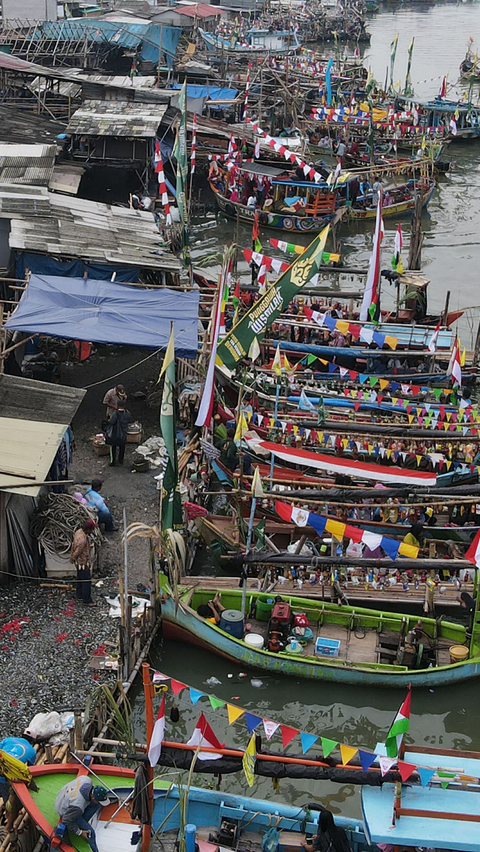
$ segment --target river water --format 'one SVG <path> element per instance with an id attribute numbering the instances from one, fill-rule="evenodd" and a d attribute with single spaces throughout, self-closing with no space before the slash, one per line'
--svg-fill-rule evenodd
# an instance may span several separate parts
<path id="1" fill-rule="evenodd" d="M 370 748 L 383 738 L 404 695 L 402 691 L 351 687 L 248 672 L 248 678 L 238 678 L 239 668 L 206 651 L 160 639 L 152 655 L 157 668 L 197 689 L 209 691 L 244 708 L 311 733 Z M 430 298 L 431 308 L 442 308 L 447 290 L 452 290 L 451 307 L 480 304 L 478 273 L 480 265 L 480 141 L 450 146 L 449 158 L 457 161 L 456 169 L 439 185 L 424 221 L 425 239 L 423 258 L 424 267 L 431 279 Z M 378 79 L 383 81 L 393 36 L 400 33 L 394 80 L 404 78 L 407 49 L 413 34 L 416 40 L 411 76 L 418 96 L 434 96 L 445 73 L 454 81 L 469 37 L 480 40 L 480 4 L 449 4 L 432 7 L 416 3 L 383 10 L 370 20 L 372 39 L 368 61 Z M 480 749 L 480 732 L 478 724 L 478 682 L 472 682 L 449 688 L 414 691 L 410 737 L 417 744 Z M 282 781 L 277 795 L 268 779 L 257 779 L 251 795 L 274 798 L 297 804 L 319 798 L 335 811 L 351 816 L 360 816 L 358 791 L 351 786 L 311 782 Z M 202 708 L 223 743 L 245 747 L 249 738 L 242 718 L 228 727 L 225 708 L 214 712 L 205 698 L 193 707 L 185 691 L 179 698 L 180 722 L 175 726 L 167 720 L 167 736 L 180 740 L 189 737 Z M 203 258 L 212 273 L 218 268 L 214 255 L 235 235 L 232 225 L 209 213 L 196 219 L 193 230 L 195 260 Z M 365 227 L 342 235 L 344 249 L 355 263 L 367 264 L 371 237 Z M 242 777 L 226 776 L 221 789 L 245 793 L 248 789 Z M 143 697 L 139 694 L 136 703 L 139 733 L 143 732 Z M 250 231 L 240 226 L 239 244 L 249 246 Z M 211 689 L 203 683 L 213 675 L 222 683 Z M 387 222 L 387 239 L 393 243 L 394 224 Z M 466 344 L 470 323 L 465 321 L 460 329 Z M 300 743 L 295 739 L 287 751 L 300 753 Z M 281 751 L 281 738 L 275 735 L 271 746 Z M 263 680 L 260 689 L 251 685 L 251 677 Z"/>

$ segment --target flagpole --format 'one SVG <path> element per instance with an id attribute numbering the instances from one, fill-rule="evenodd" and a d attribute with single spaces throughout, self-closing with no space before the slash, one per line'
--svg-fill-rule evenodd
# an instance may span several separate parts
<path id="1" fill-rule="evenodd" d="M 154 728 L 153 701 L 154 688 L 150 676 L 150 667 L 148 663 L 142 663 L 142 677 L 144 690 L 145 704 L 146 731 L 147 735 L 147 753 L 150 743 Z M 153 769 L 148 760 L 145 765 L 148 777 L 148 785 L 147 789 L 148 801 L 149 822 L 144 824 L 142 828 L 142 852 L 149 852 L 152 831 L 153 805 Z"/>
<path id="2" fill-rule="evenodd" d="M 274 411 L 274 419 L 276 424 L 278 416 L 278 410 L 280 390 L 280 383 L 279 378 L 277 375 L 276 388 L 276 393 Z M 274 476 L 274 455 L 272 452 L 271 456 L 270 469 L 270 479 L 272 483 Z"/>
<path id="3" fill-rule="evenodd" d="M 257 499 L 253 494 L 252 499 L 248 528 L 246 547 L 246 551 L 248 552 L 251 546 L 253 531 L 254 519 L 256 507 Z M 242 616 L 245 617 L 246 601 L 247 581 L 246 572 L 244 572 L 242 579 L 242 602 L 241 606 Z M 273 460 L 273 453 L 272 458 Z"/>

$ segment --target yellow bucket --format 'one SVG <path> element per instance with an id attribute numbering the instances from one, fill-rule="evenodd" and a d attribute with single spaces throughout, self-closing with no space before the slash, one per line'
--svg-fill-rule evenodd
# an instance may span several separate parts
<path id="1" fill-rule="evenodd" d="M 469 647 L 462 645 L 455 645 L 450 647 L 450 659 L 451 663 L 457 663 L 468 659 L 469 655 Z"/>

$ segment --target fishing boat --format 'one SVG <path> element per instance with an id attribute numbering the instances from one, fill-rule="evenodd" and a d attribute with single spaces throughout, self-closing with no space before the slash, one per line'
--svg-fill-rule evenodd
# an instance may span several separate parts
<path id="1" fill-rule="evenodd" d="M 242 591 L 234 589 L 222 592 L 222 604 L 227 612 L 218 626 L 197 613 L 198 606 L 207 604 L 212 594 L 211 589 L 182 587 L 176 600 L 165 577 L 161 577 L 163 593 L 162 604 L 163 632 L 165 637 L 187 642 L 212 651 L 229 660 L 258 669 L 309 679 L 378 687 L 437 686 L 463 681 L 480 675 L 480 660 L 479 627 L 476 615 L 470 642 L 467 637 L 467 629 L 464 625 L 424 618 L 419 625 L 417 617 L 362 608 L 337 605 L 315 600 L 282 595 L 280 609 L 274 610 L 275 600 L 250 589 L 246 591 L 245 620 L 242 615 Z M 291 640 L 295 615 L 306 617 L 310 632 L 305 634 L 305 641 Z M 457 653 L 465 657 L 459 663 L 451 661 Z"/>
<path id="2" fill-rule="evenodd" d="M 273 824 L 279 832 L 287 832 L 288 842 L 298 848 L 305 835 L 312 836 L 318 833 L 321 805 L 310 804 L 303 807 L 295 807 L 275 801 L 268 801 L 192 786 L 188 787 L 185 813 L 182 818 L 179 800 L 183 788 L 159 777 L 154 780 L 152 829 L 159 832 L 161 847 L 167 852 L 174 852 L 178 847 L 178 834 L 184 824 L 195 825 L 195 838 L 202 852 L 218 852 L 219 848 L 247 849 L 251 852 L 261 852 L 263 838 Z M 91 766 L 93 784 L 100 780 L 116 798 L 110 806 L 102 808 L 95 830 L 99 852 L 119 852 L 138 846 L 141 825 L 129 817 L 129 805 L 136 776 L 132 769 L 121 767 L 108 767 L 95 762 Z M 15 792 L 33 821 L 50 844 L 58 819 L 54 807 L 55 796 L 63 785 L 79 776 L 88 776 L 87 770 L 75 763 L 32 766 L 30 770 L 36 785 L 28 787 L 25 783 L 13 782 Z M 356 852 L 379 852 L 368 843 L 360 820 L 335 815 L 335 823 L 346 831 L 351 849 Z M 89 852 L 90 848 L 85 838 L 73 837 L 71 844 L 67 834 L 56 847 L 63 852 Z M 115 814 L 123 801 L 126 805 Z"/>
<path id="3" fill-rule="evenodd" d="M 377 788 L 362 787 L 362 813 L 367 836 L 372 843 L 387 843 L 398 849 L 426 847 L 440 849 L 476 852 L 480 851 L 480 818 L 478 796 L 478 778 L 480 771 L 480 754 L 476 752 L 407 746 L 401 757 L 407 763 L 421 764 L 423 775 L 433 780 L 425 786 L 387 783 Z M 384 744 L 377 744 L 376 751 L 379 755 L 386 755 Z"/>
<path id="4" fill-rule="evenodd" d="M 469 43 L 466 54 L 460 65 L 460 76 L 462 79 L 471 83 L 480 81 L 480 61 L 477 52 L 472 51 L 472 44 Z"/>
<path id="5" fill-rule="evenodd" d="M 261 56 L 270 54 L 275 55 L 284 54 L 298 50 L 301 45 L 296 32 L 271 32 L 267 29 L 252 28 L 248 30 L 243 41 L 238 41 L 233 34 L 230 38 L 207 32 L 199 27 L 198 31 L 209 52 L 239 56 L 249 56 L 253 53 Z"/>
<path id="6" fill-rule="evenodd" d="M 293 179 L 291 175 L 285 176 L 285 170 L 256 163 L 249 163 L 237 167 L 241 176 L 253 175 L 270 181 L 271 197 L 266 198 L 260 210 L 246 204 L 227 194 L 223 178 L 213 177 L 208 180 L 219 209 L 227 216 L 232 219 L 253 224 L 256 213 L 260 225 L 277 230 L 293 232 L 319 233 L 335 216 L 346 214 L 350 220 L 375 220 L 376 214 L 373 192 L 360 196 L 353 203 L 349 197 L 349 186 L 347 177 L 335 185 L 328 183 L 315 183 Z M 415 206 L 417 191 L 421 194 L 423 207 L 427 206 L 433 194 L 435 183 L 433 179 L 411 179 L 406 182 L 389 188 L 389 194 L 382 209 L 383 218 L 398 218 L 411 213 Z"/>

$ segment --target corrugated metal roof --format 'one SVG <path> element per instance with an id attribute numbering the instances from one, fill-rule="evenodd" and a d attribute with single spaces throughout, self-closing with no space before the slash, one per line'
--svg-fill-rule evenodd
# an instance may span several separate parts
<path id="1" fill-rule="evenodd" d="M 220 16 L 226 13 L 221 9 L 219 7 L 201 3 L 197 4 L 183 3 L 181 2 L 173 7 L 174 10 L 193 18 L 197 17 L 200 18 L 204 18 L 214 16 Z"/>
<path id="2" fill-rule="evenodd" d="M 9 472 L 0 474 L 0 485 L 2 489 L 8 491 L 4 486 L 45 480 L 67 427 L 73 418 L 85 394 L 83 389 L 62 387 L 19 377 L 0 375 L 0 409 L 2 413 L 0 420 L 0 470 Z M 11 489 L 12 493 L 35 497 L 39 492 L 39 486 Z"/>
<path id="3" fill-rule="evenodd" d="M 43 187 L 23 187 L 13 184 L 0 186 L 0 218 L 7 218 L 11 220 L 9 243 L 12 249 L 66 257 L 80 258 L 86 261 L 179 272 L 182 264 L 170 251 L 162 247 L 161 240 L 151 213 L 120 207 L 114 207 L 82 199 L 50 193 Z"/>
<path id="4" fill-rule="evenodd" d="M 17 184 L 41 186 L 48 186 L 53 173 L 56 151 L 56 145 L 0 144 L 0 184 Z"/>
<path id="5" fill-rule="evenodd" d="M 154 138 L 167 108 L 167 104 L 130 103 L 124 108 L 115 101 L 97 101 L 91 100 L 84 103 L 72 116 L 66 130 L 68 134 L 91 136 L 103 136 L 147 138 Z"/>

